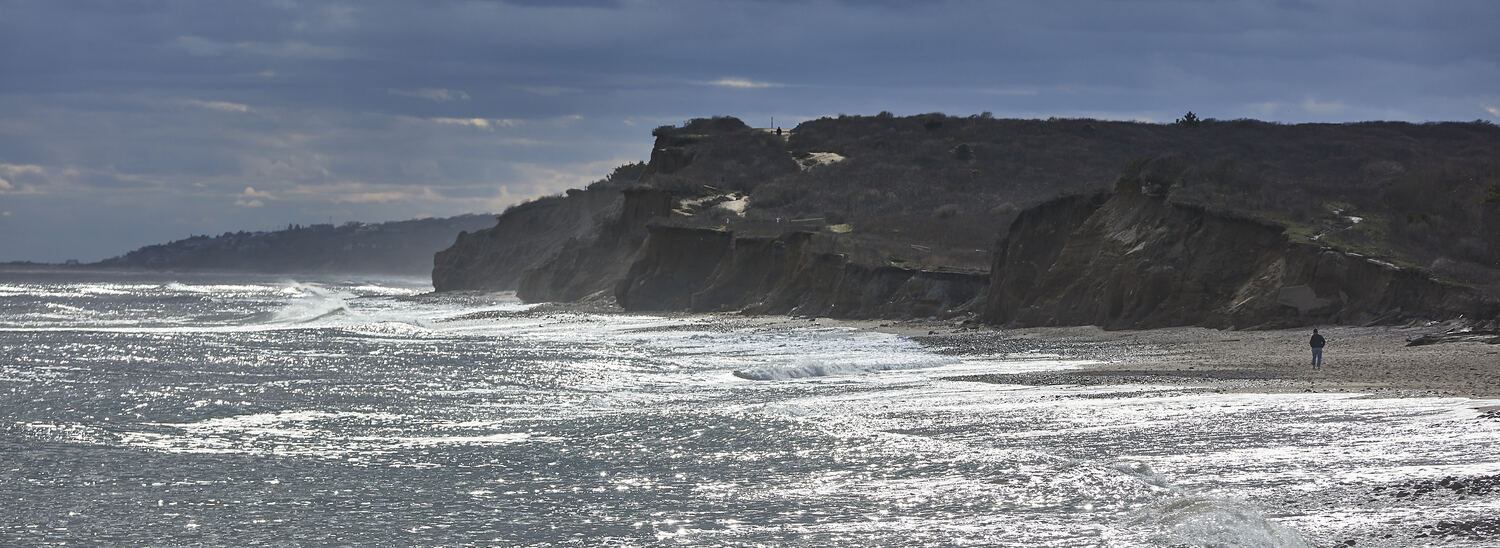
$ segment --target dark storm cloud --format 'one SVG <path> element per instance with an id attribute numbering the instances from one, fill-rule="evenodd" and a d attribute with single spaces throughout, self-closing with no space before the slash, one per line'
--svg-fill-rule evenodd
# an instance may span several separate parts
<path id="1" fill-rule="evenodd" d="M 0 259 L 98 258 L 170 236 L 343 220 L 368 221 L 498 210 L 515 201 L 587 183 L 619 163 L 646 158 L 652 126 L 727 113 L 760 126 L 840 113 L 992 112 L 1005 117 L 1081 116 L 1168 121 L 1188 109 L 1218 118 L 1252 117 L 1288 121 L 1494 119 L 1500 111 L 1500 50 L 1490 29 L 1500 11 L 1492 2 L 980 2 L 792 1 L 736 2 L 571 1 L 309 2 L 283 0 L 260 2 L 0 2 L 0 180 L 0 230 L 49 234 L 50 241 L 0 246 Z"/>
<path id="2" fill-rule="evenodd" d="M 550 8 L 561 7 L 581 7 L 604 8 L 618 8 L 622 6 L 621 0 L 502 0 L 503 3 L 521 6 Z"/>

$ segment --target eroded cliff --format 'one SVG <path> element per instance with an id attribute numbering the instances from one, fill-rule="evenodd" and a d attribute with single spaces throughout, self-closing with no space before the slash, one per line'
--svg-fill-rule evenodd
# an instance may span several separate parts
<path id="1" fill-rule="evenodd" d="M 459 234 L 451 246 L 435 254 L 431 270 L 434 287 L 439 291 L 462 290 L 515 290 L 524 272 L 549 259 L 570 241 L 590 237 L 596 230 L 598 219 L 616 216 L 621 207 L 619 189 L 606 186 L 587 190 L 575 190 L 562 197 L 553 197 L 525 203 L 510 209 L 500 216 L 493 227 Z"/>
<path id="2" fill-rule="evenodd" d="M 650 227 L 642 256 L 616 288 L 616 301 L 627 310 L 741 311 L 759 314 L 790 314 L 845 318 L 904 318 L 949 317 L 969 311 L 980 303 L 989 278 L 984 273 L 936 272 L 888 266 L 870 266 L 852 262 L 847 255 L 829 251 L 823 235 L 807 232 L 791 232 L 778 236 L 739 236 L 724 230 L 659 225 Z"/>
<path id="3" fill-rule="evenodd" d="M 529 302 L 568 302 L 608 293 L 636 259 L 646 235 L 646 223 L 652 219 L 668 215 L 675 204 L 673 196 L 668 192 L 643 186 L 623 190 L 623 204 L 615 216 L 601 219 L 593 233 L 585 237 L 570 239 L 547 256 L 525 270 L 519 280 L 516 295 Z"/>
<path id="4" fill-rule="evenodd" d="M 497 228 L 464 236 L 438 259 L 433 278 L 439 289 L 515 289 L 525 301 L 615 300 L 632 310 L 733 310 L 853 317 L 939 317 L 982 309 L 985 321 L 1019 325 L 1097 324 L 1113 328 L 1194 325 L 1247 327 L 1397 321 L 1403 318 L 1493 314 L 1500 286 L 1500 176 L 1500 130 L 1489 124 L 1273 124 L 1244 120 L 1185 126 L 1087 120 L 1002 120 L 925 115 L 898 117 L 872 116 L 809 120 L 787 134 L 753 128 L 734 118 L 698 119 L 657 129 L 649 163 L 631 180 L 551 199 L 561 202 L 506 212 Z M 1116 193 L 1104 193 L 1125 167 L 1129 183 Z"/>
<path id="5" fill-rule="evenodd" d="M 1287 237 L 1285 227 L 1270 222 L 1165 200 L 1164 190 L 1132 178 L 1120 180 L 1114 193 L 1063 198 L 1020 214 L 997 248 L 983 319 L 989 323 L 1020 326 L 1059 325 L 1097 325 L 1109 328 L 1142 328 L 1189 325 L 1242 328 L 1268 328 L 1328 324 L 1390 323 L 1419 318 L 1495 318 L 1498 305 L 1472 288 L 1437 280 L 1425 272 Z"/>

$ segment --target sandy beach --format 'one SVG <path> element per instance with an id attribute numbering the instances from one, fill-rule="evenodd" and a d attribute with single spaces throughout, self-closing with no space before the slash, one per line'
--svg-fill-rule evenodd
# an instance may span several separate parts
<path id="1" fill-rule="evenodd" d="M 1000 328 L 956 320 L 849 320 L 787 316 L 749 316 L 732 313 L 718 313 L 721 325 L 748 324 L 767 329 L 815 326 L 839 326 L 889 333 L 909 338 L 945 354 L 985 357 L 1000 357 L 1038 353 L 1103 362 L 1071 371 L 965 376 L 951 380 L 1028 385 L 1172 384 L 1223 392 L 1328 392 L 1361 393 L 1376 397 L 1462 397 L 1500 400 L 1500 344 L 1468 341 L 1409 346 L 1409 342 L 1423 336 L 1446 333 L 1458 326 L 1452 322 L 1405 326 L 1326 326 L 1319 329 L 1327 340 L 1322 368 L 1313 369 L 1308 341 L 1312 329 L 1232 331 L 1193 327 L 1108 331 L 1095 327 Z M 545 314 L 561 312 L 623 313 L 614 303 L 543 304 L 523 314 Z M 668 316 L 693 317 L 692 313 L 664 313 Z"/>
<path id="2" fill-rule="evenodd" d="M 1369 393 L 1372 397 L 1412 397 L 1457 396 L 1477 398 L 1500 398 L 1500 345 L 1474 341 L 1407 346 L 1410 340 L 1451 329 L 1451 325 L 1441 324 L 1407 327 L 1326 327 L 1321 330 L 1328 340 L 1321 369 L 1313 369 L 1308 341 L 1312 329 L 1256 331 L 1228 331 L 1191 327 L 1144 330 L 1106 331 L 1093 327 L 1003 329 L 923 322 L 879 322 L 871 328 L 911 337 L 944 353 L 993 356 L 1029 352 L 1042 352 L 1105 362 L 1079 370 L 1064 372 L 978 375 L 953 380 L 1035 385 L 1142 384 L 1183 384 L 1221 391 L 1285 392 L 1292 391 Z"/>

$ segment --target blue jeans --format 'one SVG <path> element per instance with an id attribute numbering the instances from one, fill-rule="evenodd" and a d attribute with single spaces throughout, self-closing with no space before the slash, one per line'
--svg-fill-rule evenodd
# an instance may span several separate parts
<path id="1" fill-rule="evenodd" d="M 1312 365 L 1316 367 L 1321 366 L 1322 348 L 1320 347 L 1312 347 Z"/>

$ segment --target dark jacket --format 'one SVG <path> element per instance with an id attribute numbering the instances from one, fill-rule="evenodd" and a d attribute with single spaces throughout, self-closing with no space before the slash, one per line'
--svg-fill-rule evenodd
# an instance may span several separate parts
<path id="1" fill-rule="evenodd" d="M 1323 336 L 1319 334 L 1313 334 L 1310 340 L 1310 346 L 1314 348 L 1321 348 L 1325 346 L 1325 340 Z"/>

